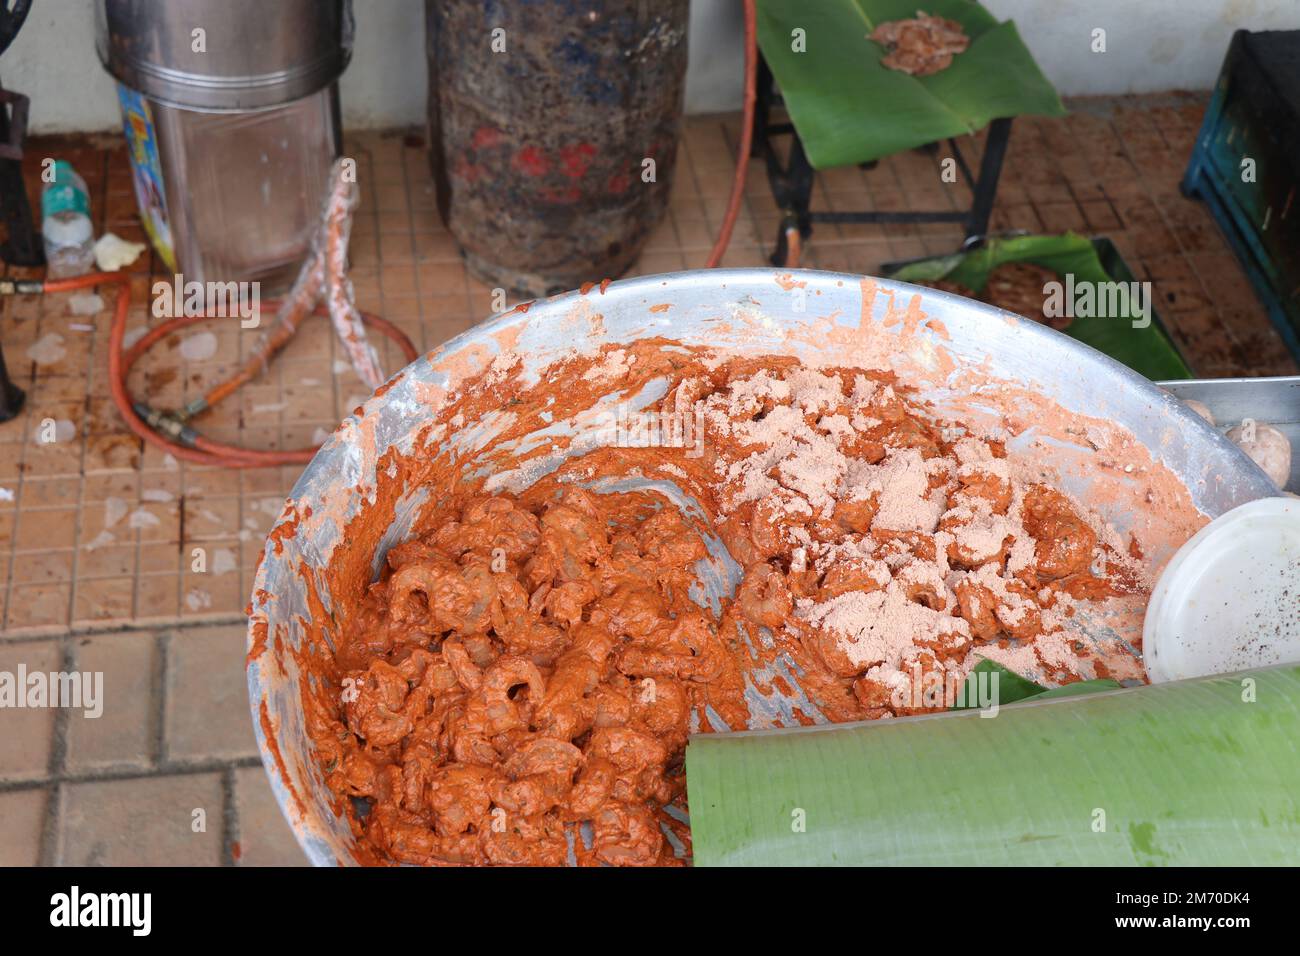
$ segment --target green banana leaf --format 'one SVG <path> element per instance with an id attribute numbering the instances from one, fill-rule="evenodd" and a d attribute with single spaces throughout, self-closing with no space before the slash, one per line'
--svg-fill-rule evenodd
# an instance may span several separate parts
<path id="1" fill-rule="evenodd" d="M 1052 700 L 1001 709 L 992 719 L 967 711 L 833 727 L 693 736 L 687 745 L 686 768 L 695 865 L 1293 865 L 1300 856 L 1300 672 L 1295 664 L 1257 671 Z"/>
<path id="2" fill-rule="evenodd" d="M 867 37 L 877 24 L 916 16 L 918 0 L 757 0 L 758 37 L 762 53 L 780 87 L 788 111 L 812 165 L 819 169 L 865 162 L 950 137 L 974 133 L 994 119 L 1025 114 L 1062 115 L 1066 112 L 1056 91 L 1042 75 L 1012 22 L 1000 23 L 980 5 L 969 0 L 932 0 L 920 5 L 927 13 L 959 21 L 972 41 L 947 69 L 927 77 L 914 77 L 880 65 L 887 50 Z M 805 52 L 795 52 L 792 31 L 804 30 Z"/>
<path id="3" fill-rule="evenodd" d="M 1035 700 L 1050 699 L 1121 689 L 1122 685 L 1116 681 L 1106 678 L 1078 681 L 1055 688 L 1048 688 L 1031 681 L 988 659 L 982 659 L 971 671 L 966 680 L 959 703 L 948 709 L 953 710 L 975 709 L 979 707 L 978 683 L 981 675 L 997 675 L 997 701 L 999 706 Z"/>
<path id="4" fill-rule="evenodd" d="M 977 293 L 982 293 L 991 272 L 1000 265 L 1012 262 L 1030 262 L 1061 275 L 1072 274 L 1076 283 L 1118 281 L 1131 281 L 1131 275 L 1110 275 L 1104 267 L 1092 240 L 1073 233 L 1061 235 L 1037 235 L 989 238 L 982 246 L 971 251 L 913 261 L 891 272 L 888 277 L 907 282 L 946 280 L 958 283 Z M 1064 333 L 1121 362 L 1150 379 L 1156 381 L 1192 378 L 1192 372 L 1180 355 L 1154 312 L 1152 302 L 1152 322 L 1144 328 L 1133 327 L 1133 315 L 1080 317 L 1074 320 Z"/>

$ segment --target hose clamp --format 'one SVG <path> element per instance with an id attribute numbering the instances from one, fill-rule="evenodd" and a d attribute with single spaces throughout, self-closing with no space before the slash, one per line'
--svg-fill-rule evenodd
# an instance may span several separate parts
<path id="1" fill-rule="evenodd" d="M 0 295 L 39 295 L 45 292 L 44 282 L 40 280 L 19 280 L 4 278 L 0 278 Z"/>

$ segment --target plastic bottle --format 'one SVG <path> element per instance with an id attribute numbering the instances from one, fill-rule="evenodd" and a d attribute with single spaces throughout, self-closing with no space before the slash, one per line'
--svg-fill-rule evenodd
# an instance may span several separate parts
<path id="1" fill-rule="evenodd" d="M 54 163 L 54 180 L 45 185 L 42 196 L 42 230 L 48 278 L 65 278 L 84 274 L 95 268 L 94 239 L 87 186 L 67 161 L 59 160 Z"/>

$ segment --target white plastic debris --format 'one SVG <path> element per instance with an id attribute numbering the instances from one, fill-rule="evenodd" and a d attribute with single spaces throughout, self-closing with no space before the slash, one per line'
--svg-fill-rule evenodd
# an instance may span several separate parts
<path id="1" fill-rule="evenodd" d="M 100 271 L 115 272 L 133 263 L 146 248 L 145 244 L 125 240 L 112 233 L 104 233 L 94 245 L 94 254 L 97 267 Z"/>
<path id="2" fill-rule="evenodd" d="M 103 530 L 92 540 L 84 545 L 86 551 L 93 551 L 111 544 L 116 541 L 116 537 L 111 531 Z"/>
<path id="3" fill-rule="evenodd" d="M 129 509 L 126 501 L 120 498 L 109 496 L 104 503 L 104 528 L 108 529 L 113 527 L 127 515 Z"/>
<path id="4" fill-rule="evenodd" d="M 136 510 L 131 513 L 128 519 L 128 524 L 131 529 L 140 530 L 159 526 L 161 522 L 157 515 L 142 508 Z"/>
<path id="5" fill-rule="evenodd" d="M 237 559 L 234 551 L 230 549 L 222 548 L 214 550 L 213 557 L 212 573 L 217 576 L 225 574 L 237 569 L 238 565 Z"/>
<path id="6" fill-rule="evenodd" d="M 53 433 L 51 434 L 46 420 L 40 420 L 33 432 L 33 439 L 37 444 L 66 443 L 71 441 L 77 437 L 78 431 L 76 423 L 67 419 L 55 419 L 53 423 Z"/>
<path id="7" fill-rule="evenodd" d="M 27 348 L 27 356 L 38 365 L 49 365 L 57 363 L 65 357 L 66 353 L 63 336 L 55 332 L 48 332 Z"/>
<path id="8" fill-rule="evenodd" d="M 180 353 L 187 361 L 200 362 L 212 357 L 217 351 L 217 338 L 213 333 L 204 331 L 188 336 L 180 342 Z"/>
<path id="9" fill-rule="evenodd" d="M 92 293 L 85 293 L 71 295 L 68 300 L 69 311 L 74 315 L 84 316 L 97 314 L 104 309 L 105 303 L 100 295 Z"/>
<path id="10" fill-rule="evenodd" d="M 197 588 L 188 591 L 185 598 L 185 602 L 190 611 L 196 612 L 208 609 L 212 606 L 212 598 L 209 592 Z"/>

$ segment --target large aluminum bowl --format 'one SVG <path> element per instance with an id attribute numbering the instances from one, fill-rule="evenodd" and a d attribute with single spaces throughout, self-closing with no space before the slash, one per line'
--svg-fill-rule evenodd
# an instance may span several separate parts
<path id="1" fill-rule="evenodd" d="M 831 343 L 791 334 L 817 317 L 847 327 L 866 321 L 886 325 L 887 296 L 865 297 L 862 277 L 824 272 L 743 269 L 688 272 L 616 282 L 601 292 L 569 293 L 483 323 L 409 366 L 341 426 L 310 463 L 292 491 L 291 504 L 311 507 L 312 518 L 299 521 L 295 535 L 279 538 L 280 554 L 269 540 L 254 586 L 249 642 L 263 625 L 288 649 L 304 638 L 299 618 L 309 619 L 307 594 L 298 568 L 323 569 L 337 546 L 373 554 L 376 575 L 389 546 L 404 540 L 417 507 L 427 499 L 430 488 L 411 489 L 398 507 L 396 522 L 374 540 L 343 540 L 337 520 L 359 510 L 356 487 L 373 485 L 377 458 L 392 445 L 405 452 L 426 418 L 429 386 L 450 387 L 457 372 L 437 371 L 435 367 L 481 368 L 508 341 L 524 356 L 527 370 L 539 369 L 564 352 L 659 335 L 685 343 L 805 356 L 827 355 Z M 1195 506 L 1210 517 L 1277 491 L 1250 459 L 1167 393 L 1120 364 L 1056 331 L 966 299 L 889 280 L 875 280 L 881 290 L 897 290 L 896 300 L 920 294 L 923 310 L 947 329 L 942 345 L 962 368 L 981 365 L 990 376 L 1029 386 L 1071 412 L 1122 424 L 1185 485 Z M 248 687 L 257 738 L 275 794 L 309 859 L 318 866 L 355 863 L 348 823 L 333 813 L 304 729 L 297 664 L 290 654 L 271 651 L 249 656 Z M 470 423 L 451 441 L 466 450 L 466 474 L 474 474 L 473 449 L 491 423 Z M 1100 504 L 1097 509 L 1122 528 L 1129 522 L 1121 506 Z M 922 394 L 939 406 L 953 398 L 953 391 L 938 385 Z M 852 353 L 833 356 L 836 364 L 860 364 Z M 597 312 L 603 321 L 575 323 L 575 317 Z M 724 574 L 710 589 L 728 588 Z M 447 363 L 449 356 L 475 360 Z M 1086 482 L 1074 492 L 1087 496 Z"/>

